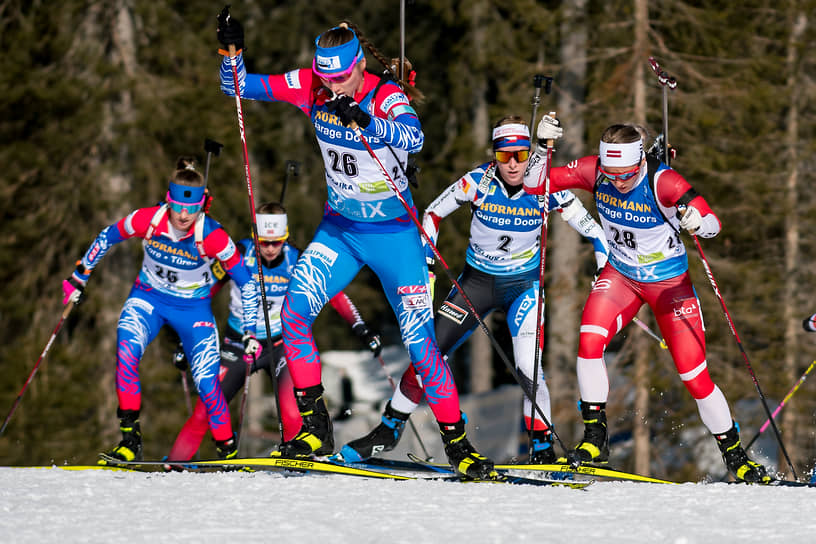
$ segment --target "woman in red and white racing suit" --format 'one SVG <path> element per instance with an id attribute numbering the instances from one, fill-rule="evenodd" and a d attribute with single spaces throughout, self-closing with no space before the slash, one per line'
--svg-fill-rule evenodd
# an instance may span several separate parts
<path id="1" fill-rule="evenodd" d="M 721 390 L 712 381 L 707 368 L 702 311 L 688 272 L 687 254 L 680 236 L 680 228 L 703 238 L 715 237 L 722 227 L 707 203 L 682 176 L 665 164 L 646 156 L 641 132 L 636 125 L 618 124 L 607 127 L 601 138 L 598 155 L 587 156 L 550 170 L 550 191 L 584 189 L 594 194 L 598 212 L 609 246 L 608 263 L 591 290 L 582 314 L 577 365 L 581 412 L 585 425 L 584 439 L 567 456 L 571 462 L 606 463 L 609 453 L 605 408 L 610 386 L 603 354 L 612 337 L 629 323 L 644 303 L 652 309 L 681 379 L 695 400 L 703 423 L 715 437 L 727 466 L 738 480 L 767 483 L 770 479 L 763 466 L 749 459 L 740 444 L 738 426 L 732 419 L 728 404 Z M 542 194 L 545 186 L 546 156 L 539 146 L 525 175 L 525 190 L 535 194 Z M 562 133 L 557 120 L 545 115 L 536 131 L 539 140 L 556 138 Z"/>

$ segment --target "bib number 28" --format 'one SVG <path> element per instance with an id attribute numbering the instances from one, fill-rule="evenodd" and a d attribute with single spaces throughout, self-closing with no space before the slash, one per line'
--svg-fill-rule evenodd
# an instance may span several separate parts
<path id="1" fill-rule="evenodd" d="M 631 249 L 637 249 L 637 244 L 634 232 L 627 230 L 620 230 L 613 227 L 612 226 L 611 230 L 613 234 L 613 238 L 616 244 L 620 245 L 624 245 Z"/>

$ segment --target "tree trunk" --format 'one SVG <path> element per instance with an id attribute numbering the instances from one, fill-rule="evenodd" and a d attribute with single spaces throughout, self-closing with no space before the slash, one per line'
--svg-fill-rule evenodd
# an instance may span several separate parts
<path id="1" fill-rule="evenodd" d="M 650 430 L 649 403 L 651 347 L 650 340 L 643 331 L 636 331 L 636 337 L 632 339 L 634 354 L 634 384 L 635 390 L 633 428 L 632 432 L 634 445 L 633 451 L 634 457 L 634 471 L 639 474 L 650 475 Z M 648 311 L 644 306 L 639 313 L 643 321 L 647 320 Z"/>
<path id="2" fill-rule="evenodd" d="M 577 386 L 575 368 L 581 311 L 588 285 L 578 285 L 577 278 L 583 262 L 580 255 L 581 237 L 575 230 L 559 219 L 553 217 L 549 226 L 552 230 L 551 247 L 547 248 L 551 265 L 551 276 L 546 291 L 548 325 L 548 335 L 545 347 L 548 371 L 547 376 L 551 399 L 554 425 L 578 421 L 578 413 L 575 408 Z M 565 15 L 560 31 L 563 38 L 560 49 L 562 70 L 558 75 L 558 86 L 557 113 L 566 128 L 564 138 L 560 139 L 557 157 L 564 159 L 580 156 L 585 150 L 583 117 L 579 109 L 585 98 L 584 84 L 587 71 L 587 55 L 586 0 L 578 0 L 565 6 Z M 553 108 L 545 96 L 540 110 L 546 112 Z"/>
<path id="3" fill-rule="evenodd" d="M 634 458 L 634 468 L 635 472 L 646 475 L 650 474 L 650 432 L 649 405 L 650 357 L 651 345 L 645 334 L 639 334 L 635 340 L 634 346 L 635 358 L 634 362 L 635 384 L 635 419 L 633 423 Z M 644 74 L 644 63 L 646 47 L 646 37 L 648 29 L 648 5 L 647 0 L 635 0 L 635 43 L 633 59 L 634 71 L 634 113 L 636 122 L 645 126 L 646 118 L 646 84 Z M 645 319 L 645 311 L 641 310 L 642 319 Z"/>
<path id="4" fill-rule="evenodd" d="M 113 214 L 122 215 L 131 211 L 132 203 L 128 197 L 132 182 L 130 174 L 131 159 L 128 145 L 117 141 L 123 125 L 133 122 L 136 116 L 134 109 L 131 82 L 139 77 L 135 22 L 128 1 L 122 0 L 115 3 L 110 12 L 103 8 L 101 33 L 104 41 L 110 40 L 109 62 L 119 68 L 119 92 L 102 106 L 100 138 L 103 146 L 117 149 L 118 157 L 115 167 L 106 168 L 103 160 L 100 164 L 102 173 L 99 190 L 107 193 L 120 204 Z M 105 332 L 100 338 L 99 349 L 105 355 L 101 364 L 106 370 L 100 389 L 102 397 L 97 414 L 102 425 L 114 442 L 119 433 L 115 415 L 118 404 L 112 369 L 111 361 L 116 359 L 115 332 L 121 307 L 116 304 L 107 304 L 97 315 L 97 329 Z M 127 293 L 126 283 L 133 273 L 133 259 L 122 250 L 108 256 L 105 266 L 97 273 L 100 285 L 105 285 L 105 289 L 112 293 Z M 100 25 L 100 20 L 88 20 L 87 25 Z"/>
<path id="5" fill-rule="evenodd" d="M 492 363 L 494 350 L 489 340 L 483 332 L 477 331 L 472 337 L 470 344 L 471 366 L 471 377 L 470 392 L 475 393 L 489 391 L 492 387 L 493 372 Z M 473 113 L 472 135 L 474 148 L 480 149 L 490 137 L 490 122 L 486 95 L 487 91 L 487 81 L 477 69 L 477 77 L 471 76 L 471 82 Z M 486 39 L 485 20 L 488 6 L 486 0 L 480 0 L 472 3 L 470 14 L 471 15 L 472 45 L 471 51 L 474 67 L 481 67 L 486 65 L 484 44 Z M 489 328 L 492 320 L 485 320 Z"/>
<path id="6" fill-rule="evenodd" d="M 798 48 L 807 25 L 807 15 L 803 11 L 793 14 L 794 22 L 791 26 L 786 63 L 790 101 L 788 112 L 785 141 L 787 149 L 787 162 L 790 166 L 786 183 L 785 202 L 785 248 L 784 299 L 782 305 L 785 326 L 784 373 L 792 384 L 798 377 L 799 345 L 797 339 L 800 329 L 796 296 L 799 291 L 797 269 L 800 264 L 799 245 L 799 219 L 797 211 L 800 157 L 798 150 L 801 75 L 799 68 Z M 780 426 L 788 430 L 787 437 L 796 437 L 797 418 L 795 410 L 788 410 L 783 412 Z M 799 450 L 794 440 L 786 440 L 785 444 L 792 461 L 796 463 L 799 459 Z M 780 451 L 778 470 L 783 470 L 787 468 L 782 452 Z"/>

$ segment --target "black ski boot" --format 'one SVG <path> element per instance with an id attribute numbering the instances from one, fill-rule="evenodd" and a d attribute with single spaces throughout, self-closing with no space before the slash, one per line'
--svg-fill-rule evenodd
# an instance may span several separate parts
<path id="1" fill-rule="evenodd" d="M 464 419 L 460 418 L 458 422 L 450 424 L 439 423 L 440 429 L 445 447 L 445 452 L 451 465 L 457 473 L 472 479 L 499 479 L 499 474 L 495 469 L 492 461 L 478 453 L 469 442 L 466 436 Z"/>
<path id="2" fill-rule="evenodd" d="M 228 438 L 230 439 L 220 441 L 216 440 L 215 442 L 216 450 L 219 459 L 226 460 L 237 458 L 238 449 L 237 451 L 237 443 L 234 437 Z"/>
<path id="3" fill-rule="evenodd" d="M 714 435 L 727 467 L 737 481 L 766 484 L 770 483 L 772 479 L 767 473 L 766 469 L 761 465 L 749 459 L 740 442 L 738 425 L 735 422 L 730 429 L 724 433 Z"/>
<path id="4" fill-rule="evenodd" d="M 393 409 L 390 400 L 386 406 L 380 423 L 369 433 L 363 437 L 352 441 L 342 447 L 340 453 L 345 462 L 359 462 L 370 458 L 380 453 L 393 450 L 399 442 L 410 414 L 401 412 Z"/>
<path id="5" fill-rule="evenodd" d="M 110 457 L 123 461 L 139 461 L 143 460 L 143 452 L 138 410 L 123 410 L 117 407 L 117 415 L 120 419 L 120 429 L 123 438 L 116 447 L 105 453 Z M 103 465 L 116 463 L 100 459 L 98 464 Z"/>
<path id="6" fill-rule="evenodd" d="M 529 459 L 529 464 L 553 464 L 556 460 L 556 456 L 553 445 L 552 431 L 548 430 L 534 430 L 532 434 L 532 450 Z"/>
<path id="7" fill-rule="evenodd" d="M 604 464 L 608 462 L 609 454 L 608 442 L 607 421 L 605 410 L 606 403 L 591 403 L 584 401 L 579 401 L 582 417 L 585 427 L 583 440 L 572 450 L 567 453 L 567 457 L 559 459 L 559 462 L 567 462 L 576 467 L 583 463 Z"/>
<path id="8" fill-rule="evenodd" d="M 291 440 L 280 444 L 278 451 L 271 452 L 270 456 L 295 457 L 306 457 L 328 455 L 332 454 L 334 447 L 333 426 L 322 395 L 324 390 L 321 383 L 304 389 L 295 388 L 295 397 L 303 423 L 299 433 Z"/>

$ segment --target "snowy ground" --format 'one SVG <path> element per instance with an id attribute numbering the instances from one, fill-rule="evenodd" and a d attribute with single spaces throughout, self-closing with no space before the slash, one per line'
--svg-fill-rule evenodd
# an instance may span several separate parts
<path id="1" fill-rule="evenodd" d="M 369 480 L 333 475 L 282 476 L 278 473 L 152 473 L 0 467 L 0 543 L 82 542 L 163 543 L 274 543 L 326 544 L 521 543 L 545 544 L 576 541 L 591 544 L 626 543 L 816 543 L 816 488 L 768 488 L 720 483 L 671 485 L 599 482 L 582 491 L 565 488 L 411 481 L 403 482 Z M 342 445 L 344 428 L 351 438 L 368 430 L 379 418 L 379 410 L 370 407 L 388 396 L 389 388 L 379 364 L 369 354 L 325 353 L 327 367 L 343 368 L 354 381 L 357 418 L 336 424 L 336 439 Z M 474 421 L 468 432 L 485 452 L 490 448 L 492 433 L 487 423 L 497 419 L 498 409 L 483 398 L 462 399 Z M 696 452 L 698 459 L 711 458 L 712 467 L 701 467 L 702 473 L 720 474 L 723 464 L 711 440 L 705 441 L 712 455 Z M 431 415 L 423 426 L 420 409 L 414 417 L 429 446 L 440 445 Z M 398 377 L 406 363 L 398 351 L 387 349 L 384 355 L 389 372 Z M 340 389 L 331 372 L 324 373 L 328 394 Z M 409 451 L 420 451 L 408 432 L 400 444 Z M 490 411 L 491 418 L 479 413 L 480 408 Z M 509 404 L 518 409 L 517 394 Z"/>
<path id="2" fill-rule="evenodd" d="M 429 542 L 508 542 L 689 543 L 770 542 L 803 543 L 816 541 L 816 488 L 768 488 L 720 483 L 672 485 L 599 482 L 584 490 L 484 484 L 378 481 L 339 476 L 284 477 L 277 473 L 153 474 L 95 470 L 81 471 L 29 468 L 0 468 L 0 543 L 80 542 L 171 543 L 247 542 L 350 543 L 419 544 Z"/>

